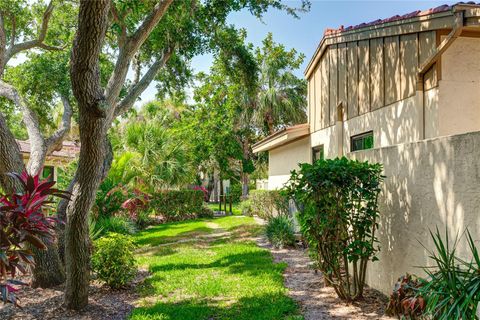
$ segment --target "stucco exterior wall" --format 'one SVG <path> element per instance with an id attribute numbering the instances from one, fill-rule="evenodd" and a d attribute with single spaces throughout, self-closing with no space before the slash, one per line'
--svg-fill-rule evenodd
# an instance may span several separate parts
<path id="1" fill-rule="evenodd" d="M 480 38 L 466 37 L 460 37 L 455 40 L 442 57 L 442 75 L 439 84 L 438 110 L 439 132 L 440 135 L 449 135 L 480 130 Z"/>
<path id="2" fill-rule="evenodd" d="M 347 154 L 352 158 L 383 163 L 386 177 L 382 193 L 379 200 L 380 210 L 379 228 L 377 234 L 381 249 L 378 262 L 371 263 L 368 268 L 367 283 L 387 294 L 391 292 L 392 288 L 398 277 L 407 272 L 423 276 L 423 271 L 415 266 L 424 266 L 429 265 L 428 253 L 420 243 L 424 244 L 427 248 L 434 248 L 429 232 L 437 227 L 443 232 L 447 226 L 451 238 L 468 227 L 475 240 L 480 240 L 480 131 L 388 147 L 362 151 Z M 457 252 L 465 258 L 469 258 L 466 242 L 462 241 Z"/>
<path id="3" fill-rule="evenodd" d="M 299 163 L 311 162 L 311 156 L 310 137 L 306 137 L 269 151 L 269 170 L 268 189 L 273 190 L 281 188 L 288 180 L 290 176 L 290 171 L 298 168 Z"/>

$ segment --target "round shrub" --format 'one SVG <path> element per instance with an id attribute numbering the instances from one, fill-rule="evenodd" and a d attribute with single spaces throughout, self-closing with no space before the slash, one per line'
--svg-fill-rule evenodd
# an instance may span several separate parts
<path id="1" fill-rule="evenodd" d="M 101 234 L 106 234 L 110 232 L 113 233 L 117 233 L 121 234 L 128 235 L 134 234 L 137 230 L 134 222 L 127 217 L 117 216 L 110 216 L 108 217 L 100 217 L 96 222 L 96 227 L 101 230 Z"/>
<path id="2" fill-rule="evenodd" d="M 135 246 L 130 238 L 124 235 L 113 233 L 111 233 L 106 236 L 95 241 L 94 246 L 95 248 L 92 257 L 92 268 L 99 279 L 103 281 L 109 286 L 114 289 L 121 288 L 131 281 L 135 276 L 137 272 L 137 268 L 134 256 L 134 252 Z"/>
<path id="3" fill-rule="evenodd" d="M 267 223 L 265 232 L 268 239 L 273 246 L 277 248 L 282 248 L 292 246 L 294 246 L 295 242 L 294 227 L 292 221 L 286 216 L 281 215 L 273 217 Z"/>

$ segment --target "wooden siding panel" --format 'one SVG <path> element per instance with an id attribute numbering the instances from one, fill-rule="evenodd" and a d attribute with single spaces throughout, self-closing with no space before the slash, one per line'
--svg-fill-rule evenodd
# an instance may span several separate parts
<path id="1" fill-rule="evenodd" d="M 347 80 L 348 85 L 347 86 L 348 90 L 347 91 L 348 98 L 347 100 L 348 110 L 347 115 L 348 119 L 352 118 L 358 115 L 358 50 L 356 42 L 350 42 L 347 46 L 347 69 L 348 73 Z"/>
<path id="2" fill-rule="evenodd" d="M 436 31 L 430 31 L 428 32 L 423 32 L 419 34 L 419 64 L 420 66 L 430 58 L 434 53 L 436 49 Z M 433 87 L 437 86 L 437 74 L 436 67 L 434 64 L 427 72 L 424 76 L 424 86 L 425 90 L 431 89 Z"/>
<path id="3" fill-rule="evenodd" d="M 399 40 L 398 36 L 384 38 L 385 62 L 385 105 L 391 104 L 399 100 L 401 91 L 400 80 Z"/>
<path id="4" fill-rule="evenodd" d="M 321 110 L 322 110 L 321 105 L 322 88 L 321 83 L 321 65 L 318 65 L 317 68 L 314 73 L 315 83 L 315 100 L 314 121 L 314 125 L 315 131 L 320 130 L 322 127 Z"/>
<path id="5" fill-rule="evenodd" d="M 370 91 L 369 58 L 369 40 L 358 41 L 358 50 L 359 72 L 358 90 L 359 100 L 359 114 L 363 114 L 370 111 Z"/>
<path id="6" fill-rule="evenodd" d="M 370 77 L 371 81 L 370 86 L 371 106 L 371 110 L 375 110 L 384 106 L 384 74 L 383 43 L 383 38 L 378 38 L 370 40 Z"/>
<path id="7" fill-rule="evenodd" d="M 329 54 L 324 54 L 320 61 L 321 67 L 321 89 L 322 93 L 321 98 L 321 104 L 322 124 L 322 128 L 325 128 L 329 126 L 329 121 L 330 117 L 329 106 Z"/>
<path id="8" fill-rule="evenodd" d="M 414 95 L 416 90 L 416 81 L 418 69 L 418 47 L 417 34 L 409 34 L 400 36 L 400 52 L 401 80 L 401 99 L 404 99 Z"/>
<path id="9" fill-rule="evenodd" d="M 329 101 L 330 111 L 329 124 L 334 125 L 336 121 L 336 115 L 338 92 L 338 62 L 337 45 L 333 45 L 329 47 L 329 58 L 330 62 L 329 71 L 329 78 L 330 88 Z"/>
<path id="10" fill-rule="evenodd" d="M 348 108 L 347 93 L 347 76 L 348 78 L 347 69 L 347 49 L 346 44 L 339 44 L 338 47 L 338 103 L 342 103 L 343 107 L 343 119 L 345 120 Z"/>
<path id="11" fill-rule="evenodd" d="M 313 76 L 308 79 L 308 122 L 310 125 L 310 131 L 313 132 L 314 130 L 314 118 L 313 114 L 315 109 L 314 100 L 314 90 L 315 92 L 314 85 L 314 78 Z"/>

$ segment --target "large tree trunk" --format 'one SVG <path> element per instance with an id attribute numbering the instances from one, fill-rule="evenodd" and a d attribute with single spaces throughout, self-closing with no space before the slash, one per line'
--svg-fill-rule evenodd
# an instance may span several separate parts
<path id="1" fill-rule="evenodd" d="M 242 199 L 244 199 L 248 198 L 249 192 L 249 186 L 250 178 L 248 173 L 242 172 L 241 176 L 242 192 Z"/>
<path id="2" fill-rule="evenodd" d="M 7 173 L 14 172 L 20 172 L 23 170 L 24 166 L 20 151 L 15 139 L 8 127 L 4 118 L 0 112 L 0 188 L 4 189 L 3 192 L 12 192 L 18 188 L 18 182 L 7 175 Z"/>
<path id="3" fill-rule="evenodd" d="M 88 215 L 94 202 L 96 192 L 101 182 L 105 157 L 107 130 L 113 116 L 113 109 L 110 113 L 100 84 L 99 57 L 103 43 L 108 22 L 109 0 L 102 0 L 92 1 L 84 0 L 80 2 L 78 28 L 72 52 L 71 65 L 70 71 L 73 91 L 79 106 L 79 122 L 81 146 L 79 161 L 72 190 L 71 200 L 67 207 L 67 220 L 65 236 L 65 257 L 67 276 L 65 292 L 65 304 L 67 308 L 79 310 L 85 307 L 88 303 L 88 291 L 90 278 L 89 261 L 89 244 Z"/>

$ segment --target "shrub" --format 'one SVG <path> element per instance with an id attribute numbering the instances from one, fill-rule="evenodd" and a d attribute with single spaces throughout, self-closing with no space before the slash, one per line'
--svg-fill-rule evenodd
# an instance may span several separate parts
<path id="1" fill-rule="evenodd" d="M 201 211 L 197 213 L 197 217 L 200 218 L 211 218 L 215 215 L 214 214 L 213 210 L 208 207 L 209 206 L 203 205 Z"/>
<path id="2" fill-rule="evenodd" d="M 437 228 L 435 233 L 430 232 L 432 238 L 435 246 L 435 252 L 430 251 L 430 257 L 434 263 L 434 267 L 425 267 L 424 270 L 428 275 L 427 279 L 421 281 L 422 285 L 416 295 L 424 297 L 426 301 L 425 314 L 435 319 L 443 320 L 452 319 L 476 319 L 475 315 L 478 303 L 480 302 L 480 258 L 479 253 L 471 236 L 468 230 L 466 231 L 467 239 L 472 259 L 470 261 L 466 261 L 456 256 L 456 248 L 460 239 L 457 237 L 451 246 L 446 229 L 444 241 Z"/>
<path id="3" fill-rule="evenodd" d="M 136 219 L 134 222 L 137 228 L 139 229 L 143 229 L 152 224 L 153 220 L 150 216 L 150 212 L 146 210 L 145 210 L 138 212 L 138 214 L 136 215 Z"/>
<path id="4" fill-rule="evenodd" d="M 266 226 L 265 232 L 268 239 L 273 246 L 277 248 L 282 248 L 292 246 L 296 243 L 295 242 L 294 229 L 292 221 L 286 216 L 281 215 L 273 217 L 269 220 Z"/>
<path id="5" fill-rule="evenodd" d="M 249 199 L 251 202 L 248 209 L 252 211 L 250 212 L 264 219 L 268 220 L 274 216 L 279 215 L 283 215 L 288 216 L 289 210 L 288 198 L 279 191 L 273 190 L 254 190 L 250 192 Z"/>
<path id="6" fill-rule="evenodd" d="M 243 215 L 252 216 L 254 211 L 253 208 L 253 203 L 251 199 L 247 199 L 242 201 L 241 200 L 239 208 L 241 212 Z"/>
<path id="7" fill-rule="evenodd" d="M 242 194 L 242 185 L 237 183 L 233 184 L 232 184 L 229 191 L 229 194 L 232 198 L 232 202 L 236 203 L 240 202 Z"/>
<path id="8" fill-rule="evenodd" d="M 394 289 L 390 297 L 389 303 L 386 309 L 386 314 L 390 316 L 407 316 L 411 319 L 415 319 L 421 316 L 425 307 L 425 300 L 420 296 L 418 296 L 417 291 L 421 286 L 420 279 L 410 274 L 405 275 L 400 277 L 394 287 Z"/>
<path id="9" fill-rule="evenodd" d="M 165 221 L 179 221 L 194 218 L 203 213 L 204 211 L 204 193 L 200 190 L 166 190 L 153 195 L 151 203 L 151 207 L 154 208 L 156 215 L 161 215 Z"/>
<path id="10" fill-rule="evenodd" d="M 116 233 L 125 235 L 129 235 L 133 234 L 137 231 L 134 222 L 129 219 L 130 218 L 119 216 L 112 216 L 110 217 L 99 217 L 95 224 L 96 230 L 101 230 L 100 233 L 102 235 L 109 233 Z"/>
<path id="11" fill-rule="evenodd" d="M 56 182 L 40 179 L 39 175 L 32 176 L 24 172 L 20 174 L 8 174 L 19 183 L 17 183 L 21 191 L 0 197 L 0 299 L 4 302 L 10 302 L 17 306 L 17 300 L 15 294 L 17 290 L 14 285 L 26 285 L 14 279 L 18 272 L 26 273 L 27 269 L 34 265 L 34 259 L 29 246 L 42 250 L 46 249 L 46 242 L 55 241 L 55 218 L 45 216 L 44 211 L 49 202 L 51 196 L 69 199 L 69 193 L 52 188 Z"/>
<path id="12" fill-rule="evenodd" d="M 377 260 L 375 255 L 379 248 L 374 246 L 377 240 L 375 236 L 376 220 L 378 216 L 378 207 L 377 200 L 383 178 L 381 165 L 340 158 L 330 160 L 320 160 L 312 164 L 300 164 L 300 171 L 292 171 L 291 177 L 287 186 L 286 191 L 294 200 L 300 210 L 298 216 L 301 230 L 318 265 L 328 283 L 332 285 L 340 298 L 349 301 L 362 297 L 364 287 L 367 264 L 369 260 L 373 261 Z M 349 263 L 353 267 L 349 271 Z"/>
<path id="13" fill-rule="evenodd" d="M 109 286 L 114 289 L 117 289 L 123 287 L 135 277 L 137 270 L 136 263 L 134 257 L 134 251 L 135 247 L 132 240 L 128 237 L 120 234 L 111 233 L 106 236 L 95 241 L 94 246 L 95 248 L 92 257 L 92 268 L 99 279 L 103 281 Z"/>

